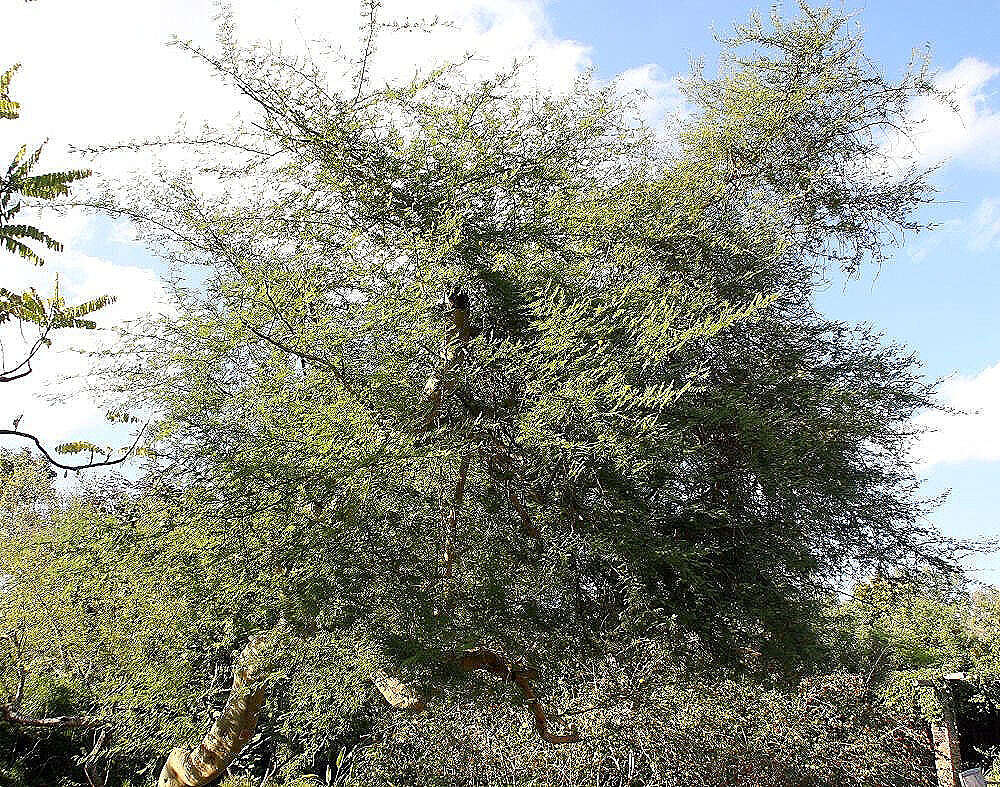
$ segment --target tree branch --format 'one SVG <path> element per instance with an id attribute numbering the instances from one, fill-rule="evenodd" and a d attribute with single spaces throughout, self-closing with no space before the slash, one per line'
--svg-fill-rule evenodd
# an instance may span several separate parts
<path id="1" fill-rule="evenodd" d="M 99 717 L 85 715 L 75 716 L 64 716 L 39 718 L 24 715 L 15 710 L 16 702 L 0 705 L 0 719 L 21 726 L 39 728 L 91 728 L 103 725 L 107 721 Z"/>
<path id="2" fill-rule="evenodd" d="M 45 343 L 49 331 L 48 326 L 46 329 L 33 344 L 26 355 L 17 365 L 7 369 L 0 370 L 0 383 L 8 383 L 22 378 L 27 376 L 32 373 L 31 361 Z"/>
<path id="3" fill-rule="evenodd" d="M 535 525 L 532 520 L 530 514 L 514 490 L 513 486 L 509 486 L 509 498 L 512 506 L 517 513 L 520 519 L 520 528 L 522 532 L 535 540 L 538 551 L 541 552 L 544 548 L 544 544 L 540 530 Z"/>
<path id="4" fill-rule="evenodd" d="M 15 436 L 33 442 L 39 451 L 50 464 L 60 469 L 77 471 L 85 469 L 117 465 L 126 461 L 135 450 L 149 423 L 143 425 L 135 439 L 121 457 L 114 459 L 108 459 L 95 462 L 93 461 L 77 465 L 71 465 L 65 464 L 56 459 L 43 445 L 38 437 L 30 433 L 14 429 L 0 429 L 0 436 L 5 435 Z"/>
<path id="5" fill-rule="evenodd" d="M 459 657 L 459 666 L 464 671 L 482 670 L 499 677 L 511 679 L 518 687 L 534 717 L 536 729 L 542 739 L 554 744 L 577 742 L 581 740 L 579 733 L 572 726 L 567 733 L 560 734 L 551 732 L 548 725 L 550 718 L 559 718 L 554 714 L 549 714 L 545 711 L 533 689 L 530 681 L 538 676 L 532 669 L 512 664 L 494 652 L 481 649 L 467 652 Z"/>
<path id="6" fill-rule="evenodd" d="M 334 363 L 330 360 L 305 351 L 296 349 L 272 336 L 257 329 L 245 321 L 241 320 L 241 324 L 254 335 L 286 353 L 304 360 L 311 361 L 334 372 L 338 377 L 342 379 L 342 370 Z"/>

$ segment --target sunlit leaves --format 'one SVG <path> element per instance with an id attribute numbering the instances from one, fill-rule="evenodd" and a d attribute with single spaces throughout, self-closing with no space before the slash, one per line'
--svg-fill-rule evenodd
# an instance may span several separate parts
<path id="1" fill-rule="evenodd" d="M 40 145 L 29 154 L 26 144 L 18 150 L 0 182 L 0 242 L 5 250 L 37 265 L 44 264 L 44 259 L 25 242 L 34 240 L 50 250 L 61 251 L 62 245 L 42 230 L 30 225 L 13 223 L 13 218 L 23 209 L 21 198 L 33 198 L 43 200 L 50 200 L 67 195 L 72 182 L 90 176 L 91 170 L 73 170 L 40 174 L 31 174 L 39 161 L 44 145 Z M 19 115 L 19 105 L 9 99 L 9 84 L 19 65 L 15 65 L 0 76 L 0 119 L 16 119 Z"/>
<path id="2" fill-rule="evenodd" d="M 10 83 L 16 71 L 20 68 L 20 64 L 15 64 L 0 75 L 0 119 L 15 119 L 19 117 L 19 112 L 20 106 L 17 102 L 10 99 L 9 90 Z"/>
<path id="3" fill-rule="evenodd" d="M 96 322 L 85 317 L 115 302 L 115 296 L 102 296 L 74 306 L 68 306 L 58 291 L 58 281 L 54 293 L 51 297 L 44 297 L 33 288 L 20 293 L 0 288 L 0 323 L 11 319 L 36 325 L 46 334 L 52 330 L 68 328 L 91 330 L 96 329 Z"/>
<path id="4" fill-rule="evenodd" d="M 54 449 L 58 454 L 76 454 L 85 452 L 96 453 L 106 453 L 108 450 L 86 441 L 73 441 L 57 445 Z"/>

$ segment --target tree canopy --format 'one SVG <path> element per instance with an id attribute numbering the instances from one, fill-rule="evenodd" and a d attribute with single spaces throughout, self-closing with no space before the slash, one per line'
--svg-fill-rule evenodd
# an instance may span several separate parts
<path id="1" fill-rule="evenodd" d="M 630 101 L 586 74 L 563 96 L 527 92 L 516 69 L 476 83 L 457 64 L 372 90 L 363 79 L 339 92 L 319 65 L 225 39 L 216 54 L 180 43 L 252 102 L 255 114 L 245 125 L 187 142 L 201 163 L 153 181 L 111 187 L 97 208 L 133 220 L 152 250 L 173 264 L 199 268 L 199 286 L 175 284 L 173 313 L 137 328 L 106 370 L 106 388 L 155 412 L 142 477 L 129 489 L 68 504 L 44 526 L 11 534 L 9 612 L 25 632 L 17 647 L 69 661 L 63 683 L 109 734 L 98 751 L 157 771 L 169 743 L 189 743 L 221 711 L 205 743 L 172 754 L 160 784 L 203 784 L 221 772 L 263 721 L 243 758 L 259 775 L 327 772 L 354 783 L 432 782 L 469 769 L 469 780 L 560 778 L 569 783 L 692 775 L 692 752 L 732 735 L 729 712 L 748 723 L 758 753 L 782 735 L 775 718 L 801 732 L 802 749 L 774 759 L 765 783 L 786 784 L 810 762 L 823 762 L 811 784 L 911 783 L 923 772 L 918 735 L 899 743 L 908 725 L 872 706 L 856 678 L 788 693 L 786 683 L 828 659 L 821 614 L 848 579 L 911 570 L 954 571 L 957 545 L 934 531 L 910 456 L 915 411 L 937 405 L 914 355 L 873 330 L 826 318 L 813 296 L 835 266 L 852 277 L 887 259 L 887 247 L 922 225 L 918 209 L 933 198 L 930 170 L 889 157 L 887 138 L 910 127 L 909 102 L 937 92 L 922 61 L 893 82 L 867 58 L 844 13 L 805 5 L 793 21 L 754 19 L 733 29 L 716 75 L 697 68 L 682 84 L 689 110 L 660 135 L 637 121 Z M 828 690 L 867 721 L 839 739 L 845 719 L 813 712 Z M 77 616 L 67 638 L 32 616 L 48 604 Z M 743 755 L 715 764 L 735 782 L 761 770 Z M 712 724 L 692 723 L 688 710 L 704 706 Z"/>

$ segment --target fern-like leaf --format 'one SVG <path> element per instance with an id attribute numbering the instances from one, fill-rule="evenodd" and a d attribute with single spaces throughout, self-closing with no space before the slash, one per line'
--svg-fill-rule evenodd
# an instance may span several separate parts
<path id="1" fill-rule="evenodd" d="M 90 170 L 78 169 L 32 175 L 32 171 L 39 162 L 44 147 L 43 143 L 29 153 L 27 145 L 22 145 L 7 168 L 6 175 L 0 177 L 0 247 L 38 265 L 44 264 L 44 259 L 24 242 L 32 240 L 42 244 L 49 250 L 58 251 L 63 250 L 63 245 L 38 228 L 23 224 L 11 224 L 12 219 L 20 210 L 22 197 L 50 200 L 69 195 L 69 184 L 92 174 Z M 9 94 L 10 82 L 19 65 L 15 65 L 0 75 L 0 117 L 13 118 L 18 116 L 19 105 L 11 100 Z M 60 304 L 53 303 L 54 311 L 58 313 Z M 79 327 L 87 327 L 85 320 Z"/>
<path id="2" fill-rule="evenodd" d="M 44 265 L 44 260 L 28 246 L 0 231 L 0 241 L 8 252 L 15 254 L 37 265 Z"/>
<path id="3" fill-rule="evenodd" d="M 63 245 L 41 230 L 35 227 L 28 225 L 7 225 L 0 228 L 0 236 L 6 237 L 35 240 L 44 244 L 49 250 L 59 251 L 63 251 Z"/>
<path id="4" fill-rule="evenodd" d="M 28 174 L 37 164 L 40 159 L 45 143 L 41 143 L 31 154 L 26 156 L 27 147 L 23 145 L 20 149 L 11 166 L 17 165 L 11 174 L 10 179 L 15 191 L 20 191 L 20 185 Z"/>
<path id="5" fill-rule="evenodd" d="M 43 175 L 25 177 L 17 183 L 18 190 L 23 196 L 44 199 L 51 199 L 67 195 L 69 191 L 68 184 L 76 180 L 88 177 L 92 174 L 92 170 L 72 170 L 61 172 L 47 173 Z"/>
<path id="6" fill-rule="evenodd" d="M 11 100 L 9 96 L 9 86 L 15 72 L 20 68 L 20 64 L 15 64 L 2 74 L 0 74 L 0 118 L 5 119 L 17 119 L 19 115 L 20 106 L 18 102 Z"/>
<path id="7" fill-rule="evenodd" d="M 66 319 L 77 319 L 99 310 L 115 302 L 116 297 L 108 295 L 104 295 L 79 305 L 60 309 L 60 316 Z"/>
<path id="8" fill-rule="evenodd" d="M 56 453 L 63 454 L 75 454 L 84 452 L 88 452 L 104 455 L 108 453 L 106 449 L 87 441 L 73 441 L 57 445 L 54 449 Z"/>

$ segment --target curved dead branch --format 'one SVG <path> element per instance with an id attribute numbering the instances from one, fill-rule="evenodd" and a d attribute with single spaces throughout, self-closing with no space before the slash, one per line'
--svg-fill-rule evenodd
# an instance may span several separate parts
<path id="1" fill-rule="evenodd" d="M 536 729 L 542 739 L 554 744 L 577 742 L 581 739 L 577 730 L 571 726 L 568 733 L 554 733 L 549 730 L 549 719 L 558 716 L 546 713 L 530 682 L 537 677 L 537 673 L 532 669 L 511 663 L 492 651 L 481 649 L 462 654 L 458 660 L 459 667 L 464 671 L 482 670 L 499 677 L 512 680 L 518 687 L 534 717 Z"/>
<path id="2" fill-rule="evenodd" d="M 536 671 L 530 668 L 513 664 L 494 652 L 482 649 L 461 653 L 456 659 L 459 668 L 466 672 L 481 670 L 504 679 L 509 679 L 515 683 L 534 717 L 536 730 L 542 739 L 553 744 L 578 742 L 581 738 L 577 730 L 571 726 L 567 733 L 554 733 L 549 728 L 549 720 L 559 716 L 546 712 L 531 683 L 537 676 Z M 410 687 L 383 669 L 377 669 L 372 676 L 372 680 L 387 703 L 393 708 L 410 712 L 418 712 L 425 709 L 427 702 Z"/>
<path id="3" fill-rule="evenodd" d="M 125 462 L 135 451 L 148 425 L 142 427 L 131 445 L 125 449 L 122 455 L 115 459 L 110 458 L 98 461 L 91 461 L 75 465 L 66 464 L 59 461 L 47 450 L 36 435 L 15 429 L 0 429 L 0 436 L 6 435 L 32 441 L 48 463 L 59 469 L 76 471 L 100 467 L 114 466 Z"/>

